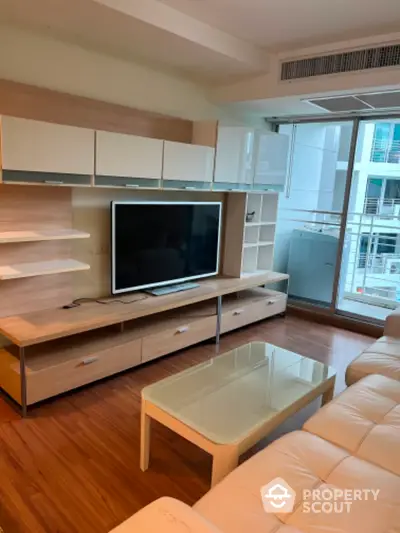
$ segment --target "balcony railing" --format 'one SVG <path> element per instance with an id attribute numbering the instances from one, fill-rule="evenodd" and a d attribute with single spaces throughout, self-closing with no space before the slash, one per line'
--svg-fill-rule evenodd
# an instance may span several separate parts
<path id="1" fill-rule="evenodd" d="M 377 215 L 373 213 L 353 213 L 352 219 L 348 220 L 343 268 L 344 278 L 344 297 L 371 305 L 396 306 L 400 299 L 400 218 L 395 215 Z M 400 205 L 400 200 L 390 201 L 389 207 L 397 209 Z M 373 204 L 377 209 L 378 199 L 374 200 Z"/>
<path id="2" fill-rule="evenodd" d="M 371 162 L 380 163 L 400 163 L 400 141 L 396 140 L 386 140 L 378 139 L 374 138 L 371 151 Z"/>
<path id="3" fill-rule="evenodd" d="M 400 199 L 371 198 L 366 198 L 364 203 L 363 214 L 378 215 L 386 217 L 396 217 L 400 216 Z"/>
<path id="4" fill-rule="evenodd" d="M 363 253 L 358 254 L 358 270 L 366 269 L 368 274 L 400 274 L 400 253 L 388 253 L 374 254 L 374 255 Z"/>

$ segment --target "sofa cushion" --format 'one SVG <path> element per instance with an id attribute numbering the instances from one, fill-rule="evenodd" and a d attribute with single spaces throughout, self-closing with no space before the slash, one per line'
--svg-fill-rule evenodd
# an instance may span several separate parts
<path id="1" fill-rule="evenodd" d="M 307 532 L 352 533 L 357 530 L 366 533 L 381 533 L 387 531 L 395 531 L 400 519 L 400 479 L 390 472 L 351 455 L 345 450 L 310 433 L 303 431 L 296 431 L 288 434 L 274 442 L 235 470 L 201 499 L 194 507 L 200 513 L 226 533 L 289 533 L 293 529 Z M 353 501 L 349 513 L 306 513 L 306 507 L 304 489 L 312 490 L 325 487 L 345 489 L 371 489 L 380 491 L 377 501 Z M 264 511 L 259 489 L 276 478 L 282 478 L 297 493 L 293 512 L 286 514 L 268 514 Z"/>
<path id="2" fill-rule="evenodd" d="M 343 448 L 359 458 L 364 459 L 400 476 L 400 382 L 380 375 L 373 375 L 365 378 L 349 388 L 323 407 L 304 424 L 304 429 Z"/>
<path id="3" fill-rule="evenodd" d="M 372 374 L 379 374 L 400 380 L 400 338 L 388 337 L 382 337 L 361 353 L 348 367 L 346 373 L 346 383 L 349 386 L 366 376 Z"/>
<path id="4" fill-rule="evenodd" d="M 387 336 L 395 337 L 400 338 L 400 306 L 386 318 L 385 324 L 384 335 Z"/>
<path id="5" fill-rule="evenodd" d="M 221 533 L 216 526 L 210 523 L 187 505 L 177 500 L 168 497 L 164 497 L 157 500 L 146 506 L 109 533 L 214 533 Z"/>

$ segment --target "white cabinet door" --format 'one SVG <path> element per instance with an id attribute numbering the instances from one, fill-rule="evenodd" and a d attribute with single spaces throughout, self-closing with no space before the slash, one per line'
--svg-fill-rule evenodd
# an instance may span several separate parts
<path id="1" fill-rule="evenodd" d="M 213 174 L 215 150 L 210 147 L 165 141 L 164 150 L 164 155 L 163 178 L 171 180 L 206 182 L 211 182 Z"/>
<path id="2" fill-rule="evenodd" d="M 1 116 L 2 144 L 2 164 L 4 170 L 12 170 L 32 172 L 45 172 L 90 175 L 94 174 L 94 131 L 87 129 L 11 117 Z"/>
<path id="3" fill-rule="evenodd" d="M 289 146 L 289 136 L 270 132 L 258 132 L 256 134 L 254 185 L 270 185 L 284 187 L 286 181 Z"/>
<path id="4" fill-rule="evenodd" d="M 218 133 L 214 179 L 214 183 L 252 184 L 253 162 L 254 130 L 252 128 L 229 126 L 219 126 Z"/>
<path id="5" fill-rule="evenodd" d="M 96 174 L 100 176 L 130 177 L 135 178 L 161 179 L 162 168 L 163 140 L 146 138 L 137 136 L 102 131 L 98 131 L 96 142 Z"/>

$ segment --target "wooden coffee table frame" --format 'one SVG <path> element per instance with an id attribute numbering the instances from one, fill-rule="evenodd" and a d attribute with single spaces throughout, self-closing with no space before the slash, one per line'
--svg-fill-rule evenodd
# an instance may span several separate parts
<path id="1" fill-rule="evenodd" d="M 151 430 L 151 419 L 155 420 L 212 455 L 213 459 L 212 465 L 211 486 L 215 485 L 237 467 L 240 455 L 249 449 L 270 433 L 287 419 L 322 395 L 322 405 L 328 403 L 333 397 L 335 382 L 335 374 L 314 389 L 263 424 L 238 441 L 226 444 L 219 444 L 212 441 L 190 427 L 185 423 L 174 417 L 142 396 L 141 417 L 140 469 L 146 471 L 149 465 Z"/>

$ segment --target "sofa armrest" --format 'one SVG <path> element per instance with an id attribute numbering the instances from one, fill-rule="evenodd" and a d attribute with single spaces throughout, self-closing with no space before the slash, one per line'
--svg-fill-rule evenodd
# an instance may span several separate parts
<path id="1" fill-rule="evenodd" d="M 130 518 L 109 533 L 221 533 L 219 529 L 186 504 L 172 498 L 164 497 L 153 502 L 139 511 Z"/>
<path id="2" fill-rule="evenodd" d="M 386 318 L 385 325 L 384 334 L 385 336 L 394 337 L 400 338 L 400 307 L 399 307 L 394 311 Z"/>

